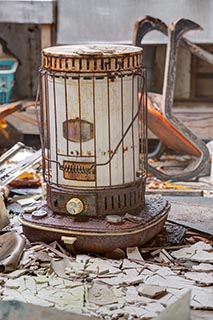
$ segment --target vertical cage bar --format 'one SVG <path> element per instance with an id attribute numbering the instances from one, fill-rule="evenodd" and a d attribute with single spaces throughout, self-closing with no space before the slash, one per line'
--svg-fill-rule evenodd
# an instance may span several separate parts
<path id="1" fill-rule="evenodd" d="M 139 122 L 140 127 L 139 132 L 140 130 L 140 171 L 142 172 L 143 176 L 146 174 L 147 168 L 147 159 L 148 161 L 147 154 L 148 150 L 147 139 L 147 105 L 146 98 L 147 100 L 146 93 L 146 70 L 143 66 L 140 70 L 140 92 L 139 90 L 140 96 L 139 102 L 140 114 L 140 124 Z"/>
<path id="2" fill-rule="evenodd" d="M 109 80 L 109 76 L 107 76 L 107 98 L 108 102 L 107 100 L 108 114 L 108 142 L 109 148 L 108 152 L 109 154 L 109 158 L 110 158 L 112 150 L 111 149 L 111 129 L 110 112 L 110 95 Z M 109 163 L 109 181 L 110 187 L 112 183 L 111 168 L 111 160 Z"/>
<path id="3" fill-rule="evenodd" d="M 148 128 L 147 123 L 148 119 L 147 106 L 147 71 L 145 67 L 143 69 L 143 104 L 144 116 L 145 122 L 143 126 L 144 128 L 144 168 L 146 171 L 147 173 L 148 163 L 148 138 L 147 140 L 148 134 Z"/>
<path id="4" fill-rule="evenodd" d="M 134 134 L 135 122 L 133 122 L 132 126 L 131 130 L 132 132 L 132 149 L 133 165 L 133 178 L 135 182 L 135 174 L 136 176 L 135 167 L 135 143 Z M 133 121 L 134 115 L 134 104 L 135 106 L 134 99 L 134 85 L 135 87 L 134 80 L 134 71 L 132 74 L 132 121 Z M 138 121 L 138 116 L 137 119 Z"/>
<path id="5" fill-rule="evenodd" d="M 66 117 L 66 127 L 67 133 L 69 136 L 69 132 L 68 129 L 69 131 L 68 118 L 68 108 L 67 93 L 67 73 L 65 73 L 64 76 L 64 85 L 65 101 L 65 107 L 66 111 L 65 109 Z M 67 155 L 68 157 L 69 155 L 69 141 L 70 140 L 66 139 Z"/>
<path id="6" fill-rule="evenodd" d="M 44 181 L 46 181 L 45 174 L 46 170 L 45 155 L 45 139 L 46 141 L 45 125 L 44 114 L 46 110 L 46 104 L 44 101 L 44 96 L 46 99 L 46 92 L 43 92 L 44 90 L 43 82 L 45 81 L 45 73 L 41 72 L 40 73 L 40 77 L 39 81 L 40 85 L 40 96 L 41 97 L 37 96 L 36 103 L 36 111 L 38 115 L 37 109 L 38 105 L 38 100 L 40 97 L 40 104 L 41 104 L 40 108 L 40 112 L 39 117 L 40 115 L 39 124 L 39 128 L 41 141 L 42 151 L 42 161 L 43 173 L 43 177 Z"/>
<path id="7" fill-rule="evenodd" d="M 57 111 L 56 100 L 56 96 L 55 79 L 55 73 L 53 73 L 53 98 L 54 104 L 55 126 L 55 134 L 56 150 L 56 160 L 58 164 L 58 141 L 57 124 Z M 56 166 L 56 176 L 57 186 L 58 184 L 58 166 Z"/>
<path id="8" fill-rule="evenodd" d="M 81 120 L 82 122 L 81 115 L 82 117 L 81 102 L 81 84 L 80 75 L 78 78 L 78 95 L 79 111 L 79 121 L 80 127 L 79 127 L 80 143 L 80 155 L 82 158 L 82 125 Z"/>
<path id="9" fill-rule="evenodd" d="M 95 91 L 95 76 L 93 73 L 92 80 L 92 84 L 93 100 L 93 118 L 94 122 L 93 120 L 94 126 L 94 156 L 95 164 L 97 160 L 96 149 L 96 135 L 97 131 L 96 122 L 96 108 Z M 97 187 L 97 177 L 95 180 L 95 187 Z"/>
<path id="10" fill-rule="evenodd" d="M 123 138 L 124 132 L 124 109 L 123 92 L 123 76 L 120 72 L 121 86 L 121 124 L 122 131 L 121 133 Z M 124 139 L 122 139 L 122 180 L 124 184 L 125 182 L 125 167 L 124 162 L 125 164 L 124 159 Z"/>
<path id="11" fill-rule="evenodd" d="M 47 138 L 46 136 L 47 142 L 46 140 L 48 153 L 47 155 L 47 159 L 45 155 L 45 161 L 47 161 L 48 165 L 48 183 L 50 183 L 50 176 L 51 178 L 50 171 L 50 162 L 46 160 L 48 159 L 49 161 L 50 157 L 50 132 L 49 115 L 49 96 L 48 79 L 48 73 L 46 70 L 45 75 L 45 91 L 46 95 L 45 100 L 46 107 L 45 105 L 46 119 L 46 132 Z M 45 149 L 44 152 L 45 154 Z M 45 145 L 45 142 L 44 143 Z M 46 172 L 45 173 L 46 175 Z"/>

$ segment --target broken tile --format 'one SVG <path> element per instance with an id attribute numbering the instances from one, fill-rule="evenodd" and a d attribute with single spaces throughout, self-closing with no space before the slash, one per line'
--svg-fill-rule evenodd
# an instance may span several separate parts
<path id="1" fill-rule="evenodd" d="M 95 282 L 91 288 L 89 289 L 89 293 L 88 297 L 89 303 L 91 303 L 99 305 L 106 305 L 118 302 L 113 292 L 109 286 L 99 283 Z"/>
<path id="2" fill-rule="evenodd" d="M 7 274 L 8 278 L 13 279 L 19 278 L 19 277 L 24 275 L 26 272 L 26 270 L 24 269 L 18 269 L 12 272 Z"/>
<path id="3" fill-rule="evenodd" d="M 167 291 L 165 287 L 157 286 L 159 285 L 154 285 L 140 284 L 138 290 L 139 295 L 142 295 L 150 298 L 154 298 L 161 297 L 167 293 Z"/>
<path id="4" fill-rule="evenodd" d="M 213 289 L 211 288 L 200 288 L 196 287 L 198 288 L 193 288 L 191 300 L 191 306 L 196 309 L 211 310 L 213 310 Z"/>
<path id="5" fill-rule="evenodd" d="M 123 260 L 122 269 L 138 269 L 140 270 L 143 266 L 134 261 L 130 261 L 129 259 L 125 259 Z"/>
<path id="6" fill-rule="evenodd" d="M 126 303 L 133 304 L 137 303 L 140 298 L 138 294 L 138 291 L 135 286 L 128 286 L 130 287 L 126 287 L 125 290 L 126 293 L 125 300 Z"/>
<path id="7" fill-rule="evenodd" d="M 204 271 L 208 272 L 209 271 L 213 271 L 213 265 L 208 263 L 201 263 L 198 265 L 193 265 L 192 268 L 194 271 Z"/>
<path id="8" fill-rule="evenodd" d="M 81 262 L 79 263 L 84 263 L 85 264 L 89 261 L 90 257 L 90 256 L 83 254 L 79 254 L 77 255 L 76 256 L 76 260 L 74 260 L 78 263 Z"/>
<path id="9" fill-rule="evenodd" d="M 85 269 L 85 271 L 89 271 L 87 272 L 97 275 L 101 275 L 105 274 L 109 272 L 109 265 L 103 262 L 99 259 L 98 260 L 90 264 L 89 262 L 88 266 Z"/>
<path id="10" fill-rule="evenodd" d="M 32 197 L 21 197 L 18 199 L 14 199 L 16 202 L 22 206 L 27 206 L 32 205 L 36 203 L 36 200 Z"/>
<path id="11" fill-rule="evenodd" d="M 207 256 L 209 256 L 207 251 L 212 249 L 211 245 L 205 243 L 200 241 L 189 247 L 180 249 L 181 250 L 173 251 L 171 254 L 174 258 L 179 259 L 186 260 L 190 259 L 191 261 L 192 256 L 194 256 L 198 251 L 200 255 L 201 252 L 207 253 Z M 213 253 L 211 259 L 213 260 Z M 193 261 L 195 261 L 194 259 Z"/>
<path id="12" fill-rule="evenodd" d="M 197 283 L 199 283 L 204 284 L 208 286 L 213 284 L 213 273 L 199 272 L 187 272 L 183 275 L 188 279 L 193 280 Z"/>
<path id="13" fill-rule="evenodd" d="M 10 300 L 15 300 L 23 302 L 27 302 L 23 295 L 18 290 L 10 288 L 5 288 L 3 292 L 3 296 L 1 300 L 5 301 Z"/>
<path id="14" fill-rule="evenodd" d="M 78 281 L 71 281 L 67 279 L 63 279 L 64 287 L 67 288 L 74 288 L 74 287 L 82 285 L 82 282 Z"/>
<path id="15" fill-rule="evenodd" d="M 19 289 L 20 291 L 24 291 L 22 290 L 26 289 L 25 278 L 23 275 L 22 277 L 20 277 L 16 279 L 9 279 L 5 284 L 5 288 L 12 289 Z"/>
<path id="16" fill-rule="evenodd" d="M 171 276 L 163 277 L 158 274 L 154 274 L 156 275 L 150 276 L 147 280 L 143 281 L 147 284 L 156 285 L 162 286 L 168 288 L 168 287 L 173 288 L 177 288 L 175 289 L 186 287 L 190 287 L 194 285 L 194 281 L 193 281 L 179 277 L 180 276 Z"/>
<path id="17" fill-rule="evenodd" d="M 152 301 L 153 302 L 151 302 L 144 307 L 144 309 L 150 312 L 154 312 L 158 314 L 159 313 L 165 310 L 165 308 L 161 303 Z"/>
<path id="18" fill-rule="evenodd" d="M 59 277 L 55 278 L 49 278 L 48 282 L 51 287 L 53 287 L 57 286 L 57 287 L 61 285 L 63 286 L 61 287 L 64 287 L 64 283 L 62 278 L 57 278 Z"/>
<path id="19" fill-rule="evenodd" d="M 128 247 L 126 250 L 127 254 L 127 258 L 131 260 L 135 260 L 137 261 L 144 262 L 144 260 L 138 248 L 139 247 Z"/>
<path id="20" fill-rule="evenodd" d="M 54 303 L 49 301 L 45 299 L 42 299 L 35 295 L 35 292 L 30 291 L 32 290 L 25 289 L 27 290 L 22 291 L 22 295 L 23 295 L 27 303 L 29 303 L 45 307 L 53 307 L 55 304 Z"/>
<path id="21" fill-rule="evenodd" d="M 53 259 L 51 261 L 51 267 L 53 270 L 57 275 L 58 276 L 62 278 L 69 278 L 65 272 L 65 268 L 67 268 L 71 266 L 71 264 L 70 260 L 66 259 L 64 259 L 57 261 Z"/>
<path id="22" fill-rule="evenodd" d="M 191 256 L 190 260 L 196 262 L 202 262 L 213 263 L 213 252 L 200 251 L 198 252 L 197 252 L 193 255 Z"/>

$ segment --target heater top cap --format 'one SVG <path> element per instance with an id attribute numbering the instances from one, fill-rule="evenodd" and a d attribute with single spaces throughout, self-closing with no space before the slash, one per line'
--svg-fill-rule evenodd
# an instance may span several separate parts
<path id="1" fill-rule="evenodd" d="M 91 44 L 87 45 L 74 45 L 56 46 L 43 49 L 43 67 L 47 69 L 55 71 L 78 72 L 101 72 L 126 71 L 136 69 L 142 67 L 142 48 L 133 46 L 120 45 L 100 44 Z"/>

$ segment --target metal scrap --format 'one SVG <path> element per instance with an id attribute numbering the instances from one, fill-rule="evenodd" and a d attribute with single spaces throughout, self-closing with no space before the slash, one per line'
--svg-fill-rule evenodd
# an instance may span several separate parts
<path id="1" fill-rule="evenodd" d="M 3 193 L 1 191 L 0 193 L 0 230 L 1 230 L 10 223 L 9 216 L 9 211 L 6 209 L 4 201 Z"/>
<path id="2" fill-rule="evenodd" d="M 18 264 L 24 249 L 25 245 L 26 242 L 24 238 L 18 234 L 14 232 L 9 232 L 0 236 L 0 271 L 2 272 L 6 272 L 16 270 Z"/>

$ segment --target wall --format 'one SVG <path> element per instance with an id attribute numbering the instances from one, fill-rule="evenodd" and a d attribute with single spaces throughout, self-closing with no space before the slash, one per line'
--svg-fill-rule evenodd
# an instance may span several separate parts
<path id="1" fill-rule="evenodd" d="M 22 98 L 27 98 L 35 96 L 37 88 L 38 78 L 38 70 L 40 63 L 40 54 L 41 50 L 40 43 L 40 27 L 36 25 L 26 24 L 16 24 L 2 23 L 0 26 L 0 37 L 4 39 L 7 42 L 7 46 L 10 51 L 15 54 L 20 61 L 21 62 L 15 75 L 15 84 L 12 97 L 17 99 Z"/>
<path id="2" fill-rule="evenodd" d="M 213 42 L 213 25 L 212 21 L 213 11 L 213 0 L 68 0 L 58 0 L 58 27 L 57 42 L 62 44 L 67 43 L 109 42 L 124 43 L 131 43 L 133 26 L 136 20 L 146 15 L 150 15 L 161 19 L 167 24 L 180 18 L 188 18 L 200 24 L 205 29 L 202 31 L 194 31 L 189 33 L 193 36 L 188 37 L 193 41 L 199 43 L 204 43 Z M 144 43 L 149 44 L 166 42 L 166 37 L 158 33 L 153 33 L 144 39 Z"/>
<path id="3" fill-rule="evenodd" d="M 8 49 L 17 56 L 21 63 L 15 76 L 16 80 L 15 86 L 13 92 L 13 97 L 22 98 L 31 98 L 35 96 L 37 88 L 38 78 L 38 69 L 40 65 L 41 49 L 41 27 L 43 34 L 45 29 L 44 27 L 53 25 L 55 21 L 55 0 L 8 0 L 10 1 L 2 0 L 0 2 L 0 37 L 7 42 Z"/>

